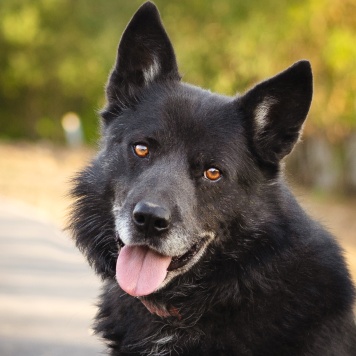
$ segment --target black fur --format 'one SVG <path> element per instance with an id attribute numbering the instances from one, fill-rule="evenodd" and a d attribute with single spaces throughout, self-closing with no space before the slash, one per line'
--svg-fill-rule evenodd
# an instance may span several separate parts
<path id="1" fill-rule="evenodd" d="M 324 355 L 347 356 L 356 355 L 356 334 L 353 313 L 354 290 L 339 245 L 320 225 L 305 214 L 285 185 L 280 168 L 280 160 L 293 149 L 308 111 L 312 95 L 312 75 L 308 61 L 298 62 L 280 74 L 259 84 L 244 95 L 232 98 L 218 95 L 181 82 L 172 46 L 162 25 L 156 7 L 148 1 L 137 12 L 126 29 L 119 46 L 118 57 L 107 86 L 107 107 L 103 110 L 102 141 L 98 156 L 76 177 L 73 195 L 76 199 L 72 212 L 71 228 L 78 247 L 105 282 L 95 326 L 96 332 L 106 340 L 111 349 L 111 355 L 274 355 Z M 142 235 L 126 217 L 130 242 L 144 244 L 163 254 L 189 248 L 207 235 L 213 236 L 199 260 L 187 270 L 180 272 L 162 288 L 147 296 L 136 298 L 122 291 L 115 279 L 115 265 L 124 234 L 120 227 L 120 219 L 131 215 L 135 206 L 142 201 L 152 202 L 169 212 L 169 227 L 164 232 Z M 216 181 L 205 179 L 203 172 L 211 167 L 219 169 L 223 177 Z M 133 144 L 145 144 L 151 151 L 144 159 L 134 155 Z M 181 234 L 172 233 L 177 226 Z"/>

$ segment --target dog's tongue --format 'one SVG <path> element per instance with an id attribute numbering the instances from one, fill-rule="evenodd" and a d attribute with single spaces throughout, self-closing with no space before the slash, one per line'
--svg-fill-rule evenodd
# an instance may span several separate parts
<path id="1" fill-rule="evenodd" d="M 164 256 L 150 249 L 146 246 L 130 246 L 126 245 L 121 248 L 117 261 L 116 268 L 116 278 L 120 286 L 124 291 L 133 296 L 142 296 L 150 294 L 158 288 L 165 278 L 167 273 L 167 269 L 171 261 L 171 257 Z"/>

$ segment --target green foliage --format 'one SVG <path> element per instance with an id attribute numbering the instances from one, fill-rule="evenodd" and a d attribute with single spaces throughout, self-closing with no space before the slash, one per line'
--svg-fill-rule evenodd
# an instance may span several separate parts
<path id="1" fill-rule="evenodd" d="M 315 77 L 315 97 L 307 129 L 309 133 L 324 131 L 332 138 L 342 139 L 356 128 L 356 16 L 356 4 L 354 0 L 281 0 L 277 2 L 270 0 L 189 0 L 172 1 L 156 0 L 166 26 L 175 47 L 184 80 L 230 95 L 282 70 L 298 59 L 306 58 L 312 61 Z M 0 5 L 1 21 L 0 30 L 0 137 L 63 140 L 63 135 L 60 120 L 65 113 L 73 110 L 81 116 L 87 141 L 91 142 L 96 139 L 97 123 L 97 112 L 105 103 L 103 86 L 115 60 L 117 44 L 124 28 L 142 1 L 50 0 L 1 0 Z"/>

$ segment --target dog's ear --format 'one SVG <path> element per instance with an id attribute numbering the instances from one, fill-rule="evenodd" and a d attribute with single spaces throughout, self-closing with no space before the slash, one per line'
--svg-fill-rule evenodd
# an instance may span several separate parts
<path id="1" fill-rule="evenodd" d="M 180 80 L 180 77 L 173 48 L 168 36 L 162 24 L 158 10 L 154 4 L 150 2 L 146 2 L 137 11 L 129 23 L 122 36 L 118 50 L 116 63 L 109 78 L 106 91 L 109 104 L 114 103 L 117 105 L 127 106 L 134 100 L 140 90 L 144 87 L 155 81 L 166 80 Z"/>
<path id="2" fill-rule="evenodd" d="M 310 107 L 312 96 L 312 75 L 310 63 L 307 61 L 299 61 L 284 71 L 274 77 L 260 83 L 238 99 L 244 117 L 246 121 L 246 126 L 252 139 L 252 144 L 258 156 L 264 161 L 268 163 L 276 164 L 286 155 L 291 152 L 292 149 L 299 137 L 302 126 Z"/>

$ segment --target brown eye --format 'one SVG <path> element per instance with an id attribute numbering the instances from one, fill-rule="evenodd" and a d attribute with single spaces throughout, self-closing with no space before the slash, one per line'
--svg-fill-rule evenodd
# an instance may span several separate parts
<path id="1" fill-rule="evenodd" d="M 149 150 L 147 146 L 143 144 L 138 144 L 134 145 L 134 151 L 137 156 L 141 158 L 147 157 L 149 153 Z"/>
<path id="2" fill-rule="evenodd" d="M 204 172 L 204 177 L 209 180 L 214 181 L 218 180 L 221 176 L 221 172 L 218 169 L 214 168 L 210 168 L 205 171 Z"/>

